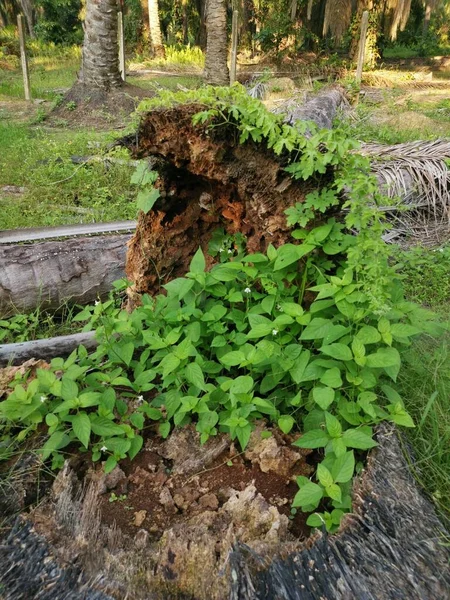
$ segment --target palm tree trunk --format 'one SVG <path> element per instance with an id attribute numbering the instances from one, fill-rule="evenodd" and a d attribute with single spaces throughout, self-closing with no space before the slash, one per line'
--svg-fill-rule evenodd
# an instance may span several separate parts
<path id="1" fill-rule="evenodd" d="M 229 85 L 229 72 L 227 64 L 227 41 L 226 18 L 226 0 L 208 0 L 207 5 L 207 18 L 206 22 L 207 32 L 207 42 L 205 66 L 205 73 L 207 82 L 214 85 Z"/>
<path id="2" fill-rule="evenodd" d="M 114 88 L 121 87 L 122 81 L 119 70 L 117 5 L 116 0 L 87 0 L 86 11 L 86 18 L 84 24 L 84 37 L 82 57 L 82 69 L 78 79 L 83 84 L 93 86 L 107 90 Z"/>
<path id="3" fill-rule="evenodd" d="M 154 56 L 160 58 L 165 58 L 165 50 L 163 45 L 161 32 L 159 15 L 158 0 L 148 0 L 149 20 L 150 38 L 152 47 L 152 51 Z"/>
<path id="4" fill-rule="evenodd" d="M 29 34 L 31 38 L 35 38 L 34 27 L 34 15 L 33 8 L 31 0 L 20 0 L 20 4 L 26 21 Z"/>

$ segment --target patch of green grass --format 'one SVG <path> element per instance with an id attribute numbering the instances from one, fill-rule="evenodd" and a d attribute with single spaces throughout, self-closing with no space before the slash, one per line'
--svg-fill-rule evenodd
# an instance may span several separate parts
<path id="1" fill-rule="evenodd" d="M 423 248 L 418 246 L 405 251 L 400 251 L 397 255 L 400 267 L 400 271 L 405 278 L 404 283 L 405 292 L 410 299 L 421 304 L 434 308 L 443 306 L 450 301 L 450 244 L 437 248 Z"/>
<path id="2" fill-rule="evenodd" d="M 32 98 L 55 100 L 61 93 L 57 90 L 62 90 L 71 87 L 75 81 L 77 72 L 80 67 L 80 61 L 76 59 L 61 61 L 54 59 L 45 59 L 45 56 L 30 60 L 30 72 L 31 92 Z M 5 96 L 9 98 L 18 98 L 23 99 L 24 93 L 22 75 L 19 69 L 11 70 L 0 70 L 0 96 Z"/>
<path id="3" fill-rule="evenodd" d="M 417 427 L 407 432 L 413 447 L 414 459 L 411 465 L 415 476 L 440 509 L 450 518 L 450 334 L 447 333 L 443 338 L 435 339 L 427 337 L 415 342 L 411 348 L 402 354 L 405 368 L 401 370 L 398 383 L 399 391 L 403 398 L 407 409 L 415 421 Z"/>
<path id="4" fill-rule="evenodd" d="M 100 133 L 90 130 L 49 132 L 39 128 L 29 129 L 25 125 L 0 122 L 0 186 L 12 185 L 25 186 L 26 192 L 22 195 L 7 195 L 0 191 L 0 229 L 11 229 L 21 227 L 54 225 L 66 223 L 93 222 L 136 218 L 135 192 L 130 185 L 131 168 L 127 166 L 113 163 L 95 162 L 82 165 L 73 164 L 69 157 L 92 155 L 106 156 L 104 146 L 118 136 L 116 132 Z M 128 153 L 123 149 L 112 151 L 112 155 L 128 158 Z"/>
<path id="5" fill-rule="evenodd" d="M 166 55 L 164 59 L 160 58 L 148 58 L 141 55 L 137 55 L 134 60 L 144 64 L 147 68 L 164 69 L 172 71 L 195 71 L 200 73 L 203 69 L 205 60 L 204 54 L 199 47 L 171 46 L 166 46 L 165 51 Z"/>
<path id="6" fill-rule="evenodd" d="M 72 306 L 64 305 L 56 312 L 42 311 L 39 307 L 31 313 L 27 314 L 19 313 L 6 319 L 0 319 L 0 344 L 6 344 L 20 342 L 71 334 L 80 331 L 81 327 L 80 323 L 73 321 L 73 317 L 82 309 Z"/>
<path id="7" fill-rule="evenodd" d="M 409 46 L 398 44 L 386 48 L 383 52 L 383 58 L 390 59 L 406 59 L 418 57 L 445 56 L 450 53 L 450 47 L 446 47 L 444 46 L 440 47 L 434 44 L 429 44 L 423 43 L 412 46 Z"/>

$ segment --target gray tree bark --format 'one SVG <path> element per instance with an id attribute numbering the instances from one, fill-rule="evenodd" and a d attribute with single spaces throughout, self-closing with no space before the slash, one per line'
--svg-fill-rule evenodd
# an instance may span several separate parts
<path id="1" fill-rule="evenodd" d="M 86 18 L 84 24 L 84 38 L 82 56 L 82 69 L 79 76 L 79 81 L 84 84 L 107 90 L 120 87 L 123 83 L 119 69 L 117 4 L 116 0 L 87 0 L 86 9 Z"/>
<path id="2" fill-rule="evenodd" d="M 160 58 L 165 58 L 165 50 L 163 45 L 160 24 L 158 0 L 148 0 L 149 22 L 149 28 L 151 44 L 153 53 L 155 57 Z"/>
<path id="3" fill-rule="evenodd" d="M 0 246 L 0 262 L 2 266 L 0 273 L 0 317 L 5 317 L 17 311 L 27 312 L 37 307 L 57 309 L 66 301 L 83 304 L 87 304 L 108 293 L 112 288 L 112 282 L 124 277 L 126 245 L 131 235 L 121 235 L 86 237 L 54 242 Z"/>
<path id="4" fill-rule="evenodd" d="M 31 0 L 20 0 L 20 5 L 24 14 L 27 25 L 28 32 L 31 38 L 35 39 L 34 26 L 34 17 L 33 6 Z"/>
<path id="5" fill-rule="evenodd" d="M 227 64 L 227 41 L 226 18 L 226 4 L 225 0 L 207 0 L 207 18 L 206 22 L 207 32 L 207 41 L 205 67 L 205 75 L 208 83 L 214 85 L 229 85 L 229 72 Z"/>

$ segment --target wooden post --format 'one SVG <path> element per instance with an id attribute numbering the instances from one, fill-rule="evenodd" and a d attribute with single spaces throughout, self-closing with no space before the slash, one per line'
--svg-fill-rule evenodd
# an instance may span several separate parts
<path id="1" fill-rule="evenodd" d="M 25 98 L 27 101 L 31 101 L 31 89 L 30 84 L 28 64 L 26 52 L 25 29 L 25 21 L 24 17 L 21 13 L 17 18 L 20 47 L 21 63 L 23 77 Z"/>
<path id="2" fill-rule="evenodd" d="M 119 10 L 118 15 L 118 29 L 119 51 L 119 66 L 123 82 L 126 80 L 125 55 L 125 46 L 124 33 L 123 12 Z"/>
<path id="3" fill-rule="evenodd" d="M 232 18 L 232 44 L 231 53 L 230 76 L 230 85 L 232 85 L 236 80 L 237 55 L 238 39 L 238 10 L 234 10 Z"/>
<path id="4" fill-rule="evenodd" d="M 366 41 L 368 28 L 368 24 L 369 12 L 364 10 L 361 21 L 361 27 L 359 44 L 358 53 L 358 60 L 356 74 L 356 82 L 360 83 L 361 81 L 365 55 Z"/>

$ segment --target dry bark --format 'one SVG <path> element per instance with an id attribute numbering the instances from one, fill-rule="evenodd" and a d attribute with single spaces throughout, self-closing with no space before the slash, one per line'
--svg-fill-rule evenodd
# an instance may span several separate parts
<path id="1" fill-rule="evenodd" d="M 0 260 L 2 267 L 0 274 L 0 314 L 3 318 L 17 311 L 27 312 L 37 307 L 57 309 L 68 299 L 73 303 L 87 304 L 108 293 L 112 288 L 112 283 L 124 276 L 126 245 L 130 235 L 121 235 L 86 237 L 54 242 L 5 246 L 0 246 Z"/>

